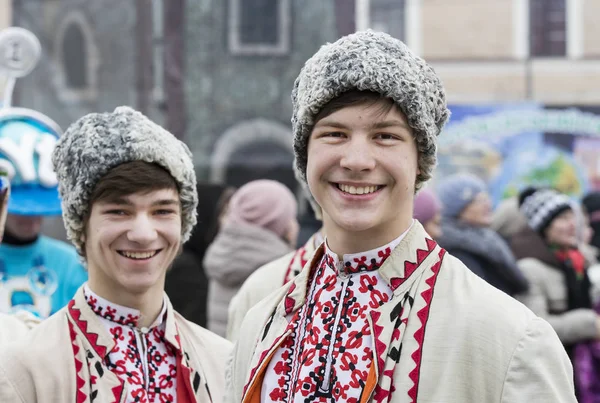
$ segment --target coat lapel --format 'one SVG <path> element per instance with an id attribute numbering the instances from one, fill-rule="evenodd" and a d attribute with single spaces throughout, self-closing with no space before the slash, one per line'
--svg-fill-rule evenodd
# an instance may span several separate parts
<path id="1" fill-rule="evenodd" d="M 420 375 L 421 359 L 427 322 L 435 284 L 445 251 L 438 246 L 426 233 L 419 224 L 415 222 L 415 227 L 395 250 L 380 270 L 382 277 L 386 278 L 394 291 L 394 296 L 390 301 L 371 313 L 372 332 L 378 372 L 378 383 L 373 395 L 373 403 L 391 402 L 392 396 L 408 402 L 416 402 Z"/>

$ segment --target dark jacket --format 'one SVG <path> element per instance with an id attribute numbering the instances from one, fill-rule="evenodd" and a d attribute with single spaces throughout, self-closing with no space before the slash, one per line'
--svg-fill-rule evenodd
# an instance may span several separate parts
<path id="1" fill-rule="evenodd" d="M 488 228 L 481 228 L 468 225 L 458 220 L 450 219 L 445 219 L 442 224 L 443 235 L 438 240 L 439 244 L 451 254 L 459 259 L 473 272 L 495 287 L 512 296 L 527 291 L 528 282 L 518 267 L 515 259 L 506 241 L 494 231 Z"/>

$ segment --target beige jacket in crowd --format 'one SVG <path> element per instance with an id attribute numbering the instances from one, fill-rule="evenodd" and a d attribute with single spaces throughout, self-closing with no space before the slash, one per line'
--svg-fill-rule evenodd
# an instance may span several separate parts
<path id="1" fill-rule="evenodd" d="M 32 330 L 18 343 L 0 349 L 0 402 L 21 403 L 58 403 L 125 402 L 128 395 L 127 385 L 104 365 L 104 359 L 116 343 L 86 301 L 81 287 L 69 305 L 45 320 Z M 174 311 L 168 301 L 165 337 L 170 344 L 178 347 L 181 364 L 178 382 L 189 383 L 197 402 L 222 403 L 225 386 L 225 363 L 231 352 L 231 343 L 188 321 Z"/>
<path id="2" fill-rule="evenodd" d="M 293 252 L 287 254 L 257 269 L 244 283 L 238 292 L 231 300 L 228 311 L 227 334 L 227 339 L 233 342 L 235 342 L 239 336 L 239 332 L 243 319 L 250 309 L 263 299 L 273 292 L 281 288 L 299 274 L 309 257 L 313 254 L 317 247 L 322 243 L 323 239 L 319 232 L 309 238 L 305 245 Z"/>
<path id="3" fill-rule="evenodd" d="M 446 403 L 575 403 L 572 368 L 564 349 L 552 327 L 517 301 L 486 283 L 430 239 L 417 221 L 378 271 L 394 291 L 392 299 L 370 313 L 370 331 L 374 338 L 374 377 L 367 384 L 365 397 L 361 402 L 379 402 L 372 393 L 376 388 L 381 396 L 389 393 L 389 402 Z M 293 313 L 305 304 L 309 275 L 320 261 L 324 251 L 322 245 L 295 280 L 251 309 L 241 327 L 241 337 L 235 347 L 233 360 L 228 373 L 228 403 L 264 402 L 260 395 L 264 372 L 273 353 L 285 339 L 286 319 L 286 300 L 295 304 L 289 308 Z"/>
<path id="4" fill-rule="evenodd" d="M 0 348 L 10 343 L 16 342 L 24 338 L 31 328 L 37 325 L 40 321 L 38 318 L 26 311 L 22 311 L 15 314 L 8 314 L 0 313 Z"/>

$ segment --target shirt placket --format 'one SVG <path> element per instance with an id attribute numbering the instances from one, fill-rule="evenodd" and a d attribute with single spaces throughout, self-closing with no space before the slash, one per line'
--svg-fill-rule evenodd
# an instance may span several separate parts
<path id="1" fill-rule="evenodd" d="M 317 396 L 322 397 L 331 396 L 331 392 L 333 385 L 332 386 L 331 381 L 333 362 L 333 358 L 335 350 L 335 342 L 338 336 L 340 326 L 341 316 L 344 304 L 344 300 L 349 282 L 349 276 L 344 272 L 342 262 L 336 262 L 336 267 L 338 275 L 341 279 L 341 287 L 339 297 L 339 302 L 337 306 L 333 325 L 332 329 L 333 329 L 327 354 L 324 371 L 323 381 L 317 388 Z"/>

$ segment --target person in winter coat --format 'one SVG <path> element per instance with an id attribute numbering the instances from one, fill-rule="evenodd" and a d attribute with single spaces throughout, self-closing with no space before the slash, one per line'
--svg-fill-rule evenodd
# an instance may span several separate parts
<path id="1" fill-rule="evenodd" d="M 414 208 L 413 217 L 419 221 L 423 226 L 425 230 L 433 239 L 437 239 L 442 235 L 441 220 L 442 219 L 441 212 L 441 204 L 439 199 L 433 190 L 427 188 L 419 191 L 414 200 Z"/>
<path id="2" fill-rule="evenodd" d="M 308 192 L 307 197 L 316 222 L 320 222 L 322 226 L 319 230 L 311 235 L 304 245 L 292 252 L 262 266 L 249 276 L 232 299 L 229 306 L 226 338 L 233 342 L 237 341 L 242 322 L 249 310 L 264 298 L 294 279 L 301 271 L 312 255 L 323 242 L 325 234 L 325 228 L 322 222 L 322 211 Z M 309 191 L 304 187 L 306 192 Z"/>
<path id="3" fill-rule="evenodd" d="M 207 327 L 208 284 L 209 282 L 204 269 L 203 260 L 207 249 L 214 239 L 218 231 L 222 207 L 226 206 L 235 189 L 223 185 L 211 184 L 199 184 L 197 189 L 200 196 L 197 210 L 198 222 L 191 235 L 190 240 L 183 245 L 182 253 L 176 257 L 172 267 L 166 274 L 165 290 L 171 301 L 175 310 L 187 319 L 203 327 Z"/>
<path id="4" fill-rule="evenodd" d="M 571 200 L 567 196 L 552 189 L 543 189 L 529 188 L 520 193 L 520 208 L 527 219 L 529 228 L 514 236 L 511 245 L 518 262 L 519 267 L 529 280 L 530 286 L 527 292 L 516 297 L 538 315 L 544 318 L 551 324 L 568 351 L 577 342 L 600 339 L 600 319 L 592 308 L 591 285 L 587 272 L 588 263 L 578 248 L 577 223 Z"/>
<path id="5" fill-rule="evenodd" d="M 225 388 L 225 363 L 231 351 L 231 343 L 186 320 L 174 310 L 164 290 L 165 274 L 196 223 L 196 178 L 190 150 L 173 135 L 130 107 L 118 107 L 113 113 L 89 113 L 71 125 L 58 142 L 52 156 L 57 175 L 67 235 L 84 258 L 90 278 L 77 292 L 68 305 L 29 331 L 23 339 L 0 349 L 0 402 L 42 403 L 117 402 L 222 402 Z"/>
<path id="6" fill-rule="evenodd" d="M 592 192 L 583 197 L 582 203 L 588 218 L 589 224 L 593 232 L 591 237 L 590 244 L 596 248 L 596 249 L 600 250 L 600 192 Z"/>
<path id="7" fill-rule="evenodd" d="M 208 249 L 204 259 L 204 266 L 209 279 L 208 328 L 219 335 L 226 336 L 229 303 L 246 279 L 261 266 L 291 252 L 295 244 L 298 231 L 298 224 L 296 220 L 297 202 L 292 192 L 283 184 L 270 180 L 256 180 L 248 183 L 237 190 L 231 199 L 224 223 L 215 239 Z"/>
<path id="8" fill-rule="evenodd" d="M 475 175 L 461 173 L 445 178 L 438 188 L 438 194 L 443 206 L 442 235 L 438 240 L 441 246 L 454 256 L 462 261 L 469 269 L 495 287 L 511 295 L 526 292 L 528 284 L 525 277 L 517 266 L 516 261 L 509 246 L 504 239 L 489 227 L 492 218 L 491 204 L 485 183 Z"/>
<path id="9" fill-rule="evenodd" d="M 303 65 L 292 92 L 292 116 L 296 176 L 307 184 L 314 199 L 322 209 L 327 238 L 293 280 L 252 307 L 243 321 L 228 372 L 228 403 L 273 402 L 414 402 L 419 403 L 514 402 L 575 403 L 571 363 L 551 326 L 517 301 L 483 281 L 431 239 L 413 215 L 414 194 L 431 178 L 436 161 L 437 138 L 449 116 L 444 89 L 432 68 L 398 40 L 386 34 L 369 30 L 357 32 L 325 45 Z"/>
<path id="10" fill-rule="evenodd" d="M 520 232 L 528 226 L 527 221 L 519 209 L 518 195 L 501 201 L 494 210 L 492 214 L 492 219 L 490 228 L 498 233 L 509 244 L 514 235 Z"/>

